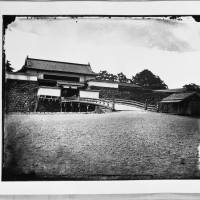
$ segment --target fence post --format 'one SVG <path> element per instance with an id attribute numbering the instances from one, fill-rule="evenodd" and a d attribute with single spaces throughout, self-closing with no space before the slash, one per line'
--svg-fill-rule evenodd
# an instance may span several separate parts
<path id="1" fill-rule="evenodd" d="M 148 107 L 148 103 L 146 98 L 145 103 L 145 109 L 146 111 Z"/>
<path id="2" fill-rule="evenodd" d="M 157 102 L 156 107 L 156 111 L 159 112 L 160 108 L 159 102 Z"/>
<path id="3" fill-rule="evenodd" d="M 81 109 L 80 102 L 78 104 L 79 113 Z"/>
<path id="4" fill-rule="evenodd" d="M 115 110 L 115 98 L 113 96 L 112 105 L 112 110 Z"/>
<path id="5" fill-rule="evenodd" d="M 60 102 L 60 110 L 62 113 L 62 99 Z"/>
<path id="6" fill-rule="evenodd" d="M 39 98 L 37 95 L 36 103 L 34 108 L 34 112 L 38 111 L 37 110 Z"/>

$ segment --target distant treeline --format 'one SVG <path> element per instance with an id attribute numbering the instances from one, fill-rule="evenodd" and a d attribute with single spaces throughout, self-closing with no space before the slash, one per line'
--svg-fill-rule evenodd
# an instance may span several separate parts
<path id="1" fill-rule="evenodd" d="M 144 70 L 138 73 L 130 79 L 131 78 L 127 78 L 127 76 L 122 72 L 117 74 L 113 74 L 108 72 L 105 70 L 99 72 L 96 78 L 96 79 L 123 83 L 130 83 L 138 85 L 146 89 L 156 90 L 157 89 L 168 89 L 168 87 L 160 77 L 154 74 L 149 70 L 148 69 L 144 69 Z M 183 88 L 187 89 L 185 90 L 186 92 L 190 91 L 194 91 L 200 93 L 200 86 L 194 83 L 189 83 L 191 84 L 187 84 L 183 85 Z"/>
<path id="2" fill-rule="evenodd" d="M 101 80 L 111 81 L 115 82 L 126 83 L 130 83 L 138 85 L 148 89 L 167 89 L 168 87 L 160 78 L 159 76 L 153 74 L 150 70 L 146 69 L 138 73 L 130 79 L 122 72 L 117 74 L 117 75 L 110 73 L 108 73 L 105 69 L 104 71 L 100 71 L 97 76 L 96 79 Z"/>

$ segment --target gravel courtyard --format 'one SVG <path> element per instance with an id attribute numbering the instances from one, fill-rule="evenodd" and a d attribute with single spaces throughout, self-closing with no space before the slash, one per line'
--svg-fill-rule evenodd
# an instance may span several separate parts
<path id="1" fill-rule="evenodd" d="M 8 180 L 97 180 L 132 179 L 187 179 L 200 178 L 198 158 L 199 156 L 198 148 L 200 143 L 200 119 L 195 118 L 140 111 L 123 111 L 114 113 L 96 114 L 73 113 L 59 114 L 10 114 L 5 117 L 4 148 L 4 158 L 3 179 Z"/>

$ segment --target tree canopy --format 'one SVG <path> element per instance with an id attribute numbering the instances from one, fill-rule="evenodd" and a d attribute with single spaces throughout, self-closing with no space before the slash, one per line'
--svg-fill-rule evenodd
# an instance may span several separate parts
<path id="1" fill-rule="evenodd" d="M 117 78 L 118 82 L 123 83 L 128 83 L 128 79 L 125 74 L 124 75 L 121 71 L 118 75 L 117 73 Z"/>
<path id="2" fill-rule="evenodd" d="M 144 70 L 132 77 L 132 82 L 135 84 L 137 84 L 144 87 L 144 88 L 153 89 L 166 89 L 169 87 L 164 83 L 165 82 L 161 80 L 159 76 L 154 75 L 152 72 L 147 69 Z"/>
<path id="3" fill-rule="evenodd" d="M 96 79 L 99 80 L 107 80 L 115 82 L 126 83 L 130 83 L 131 81 L 131 80 L 127 78 L 125 74 L 122 72 L 118 73 L 117 75 L 110 73 L 109 73 L 105 70 L 101 71 L 100 71 L 97 76 Z"/>
<path id="4" fill-rule="evenodd" d="M 17 17 L 10 15 L 4 15 L 3 18 L 3 41 L 2 39 L 3 45 L 2 58 L 2 62 L 5 66 L 6 64 L 5 47 L 4 46 L 5 44 L 5 34 L 6 30 L 8 27 L 8 25 L 14 21 L 15 21 L 15 18 Z M 5 67 L 6 69 L 6 66 Z"/>
<path id="5" fill-rule="evenodd" d="M 9 62 L 8 59 L 5 65 L 6 72 L 13 72 L 13 70 L 14 70 L 11 66 L 10 60 Z"/>
<path id="6" fill-rule="evenodd" d="M 193 92 L 191 91 L 199 92 L 200 94 L 200 86 L 193 83 L 189 83 L 191 84 L 187 84 L 182 87 L 186 89 L 186 91 L 190 91 Z"/>
<path id="7" fill-rule="evenodd" d="M 101 71 L 100 71 L 97 76 L 96 79 L 100 80 L 104 80 L 117 81 L 117 76 L 111 73 L 109 73 L 105 70 Z"/>
<path id="8" fill-rule="evenodd" d="M 122 83 L 133 83 L 144 87 L 150 89 L 164 89 L 168 88 L 166 84 L 160 79 L 160 77 L 155 75 L 150 71 L 146 69 L 141 72 L 136 74 L 136 75 L 132 77 L 132 79 L 127 78 L 126 75 L 121 72 L 116 75 L 111 73 L 109 73 L 105 70 L 99 72 L 96 78 L 99 80 L 107 80 L 114 81 Z"/>

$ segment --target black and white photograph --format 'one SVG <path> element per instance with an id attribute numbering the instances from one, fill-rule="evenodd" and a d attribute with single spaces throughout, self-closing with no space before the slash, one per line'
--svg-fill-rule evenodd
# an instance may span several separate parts
<path id="1" fill-rule="evenodd" d="M 3 45 L 2 60 L 3 66 L 2 83 L 3 100 L 2 181 L 81 181 L 146 180 L 192 180 L 200 178 L 200 47 L 200 15 L 162 15 L 158 16 L 146 15 L 132 16 L 96 15 L 3 15 Z"/>

